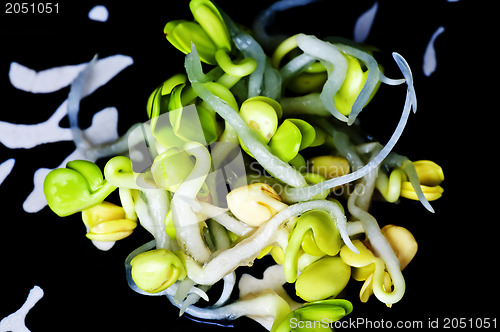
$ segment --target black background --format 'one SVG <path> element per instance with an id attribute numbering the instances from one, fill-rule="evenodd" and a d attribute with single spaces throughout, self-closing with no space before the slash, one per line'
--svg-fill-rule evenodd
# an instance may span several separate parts
<path id="1" fill-rule="evenodd" d="M 476 144 L 489 145 L 486 133 L 481 133 L 477 97 L 470 89 L 471 81 L 466 75 L 475 69 L 470 40 L 472 26 L 465 19 L 475 10 L 469 1 L 449 2 L 437 1 L 407 1 L 401 9 L 401 1 L 380 1 L 377 15 L 367 43 L 377 46 L 381 51 L 377 58 L 391 78 L 401 76 L 390 54 L 395 51 L 403 55 L 412 67 L 418 99 L 418 112 L 411 115 L 408 125 L 395 150 L 413 160 L 430 159 L 443 166 L 445 177 L 443 198 L 432 203 L 437 213 L 430 214 L 417 202 L 403 201 L 399 204 L 375 203 L 371 211 L 381 224 L 398 224 L 410 229 L 419 243 L 419 253 L 404 272 L 407 288 L 404 298 L 390 309 L 373 297 L 365 305 L 358 301 L 358 291 L 362 284 L 352 280 L 344 295 L 355 304 L 351 317 L 391 321 L 422 321 L 425 327 L 430 319 L 458 318 L 497 317 L 497 312 L 492 306 L 496 298 L 497 259 L 494 206 L 489 208 L 483 188 L 488 187 L 488 157 L 478 153 Z M 117 243 L 109 252 L 98 251 L 84 235 L 85 229 L 78 215 L 60 219 L 47 208 L 36 214 L 25 213 L 21 205 L 33 188 L 33 173 L 40 167 L 55 168 L 75 147 L 70 141 L 41 145 L 29 150 L 12 150 L 0 145 L 0 162 L 16 157 L 15 167 L 0 187 L 0 287 L 0 319 L 21 308 L 32 286 L 39 285 L 46 294 L 27 316 L 27 326 L 32 331 L 65 331 L 75 329 L 98 331 L 178 331 L 197 328 L 222 331 L 226 328 L 196 323 L 176 316 L 178 312 L 165 298 L 141 296 L 129 289 L 125 280 L 123 262 L 128 253 L 151 238 L 145 230 L 138 230 L 130 237 Z M 147 120 L 145 105 L 150 92 L 169 76 L 183 70 L 183 56 L 166 41 L 163 32 L 164 25 L 171 19 L 191 19 L 187 1 L 128 1 L 93 1 L 59 3 L 59 14 L 5 14 L 5 8 L 1 8 L 0 33 L 2 47 L 0 66 L 1 120 L 16 123 L 38 123 L 46 120 L 67 96 L 69 88 L 48 94 L 33 94 L 18 90 L 11 85 L 8 76 L 10 63 L 14 61 L 36 70 L 87 62 L 97 53 L 101 58 L 116 54 L 130 55 L 135 62 L 82 102 L 82 127 L 89 126 L 92 115 L 105 107 L 114 106 L 119 110 L 120 135 L 133 123 Z M 321 1 L 306 8 L 295 9 L 277 16 L 278 23 L 272 29 L 290 34 L 301 32 L 322 36 L 335 35 L 351 38 L 357 17 L 373 5 L 373 1 Z M 398 120 L 404 100 L 404 89 L 385 86 L 360 116 L 363 128 L 385 144 Z M 218 4 L 237 22 L 250 25 L 256 14 L 271 2 L 262 0 L 247 2 L 220 0 Z M 422 70 L 423 54 L 430 38 L 440 25 L 446 29 L 436 40 L 437 70 L 428 78 Z M 88 11 L 98 4 L 105 5 L 110 13 L 107 23 L 88 19 Z M 235 327 L 263 329 L 248 318 L 235 321 Z"/>

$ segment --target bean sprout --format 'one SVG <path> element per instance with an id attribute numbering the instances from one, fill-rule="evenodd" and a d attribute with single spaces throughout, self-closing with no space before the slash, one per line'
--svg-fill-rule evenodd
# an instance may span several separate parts
<path id="1" fill-rule="evenodd" d="M 366 280 L 359 297 L 364 303 L 371 294 L 390 307 L 404 296 L 406 285 L 401 271 L 416 253 L 416 241 L 407 229 L 404 237 L 396 238 L 402 228 L 381 229 L 377 220 L 369 211 L 377 190 L 388 203 L 395 203 L 402 197 L 419 200 L 428 211 L 435 212 L 429 202 L 440 197 L 443 190 L 439 185 L 444 178 L 441 168 L 433 162 L 415 162 L 393 151 L 413 110 L 417 111 L 417 102 L 412 73 L 406 60 L 399 53 L 391 53 L 404 78 L 386 78 L 373 54 L 354 42 L 339 38 L 320 39 L 314 35 L 270 36 L 265 29 L 276 12 L 314 2 L 310 0 L 285 0 L 277 2 L 259 16 L 256 27 L 256 39 L 208 0 L 191 0 L 190 7 L 194 20 L 169 21 L 164 30 L 170 43 L 186 55 L 184 65 L 185 73 L 173 76 L 155 89 L 147 102 L 149 122 L 134 126 L 116 142 L 94 146 L 87 141 L 78 125 L 78 114 L 86 82 L 96 58 L 72 82 L 68 100 L 68 116 L 75 146 L 92 160 L 113 155 L 102 172 L 96 164 L 86 161 L 73 161 L 64 168 L 54 170 L 45 178 L 44 191 L 50 208 L 61 217 L 80 212 L 92 240 L 121 239 L 130 236 L 138 221 L 154 238 L 132 252 L 125 260 L 126 279 L 131 290 L 143 295 L 164 296 L 183 313 L 199 319 L 225 321 L 248 315 L 272 331 L 291 331 L 288 322 L 293 318 L 308 321 L 324 319 L 335 321 L 350 313 L 353 308 L 349 301 L 337 298 L 351 277 Z M 406 83 L 406 95 L 399 122 L 385 146 L 363 134 L 356 120 L 374 97 L 381 83 L 391 86 Z M 269 255 L 274 262 L 260 281 L 250 276 L 239 278 L 239 267 L 254 265 L 255 261 Z M 294 283 L 301 302 L 293 301 L 283 286 L 285 282 Z M 104 201 L 117 187 L 122 207 Z M 223 283 L 222 293 L 214 300 L 207 293 L 216 283 Z M 210 302 L 206 307 L 194 306 L 199 301 Z M 240 297 L 234 298 L 239 279 Z M 95 244 L 102 249 L 111 246 Z"/>

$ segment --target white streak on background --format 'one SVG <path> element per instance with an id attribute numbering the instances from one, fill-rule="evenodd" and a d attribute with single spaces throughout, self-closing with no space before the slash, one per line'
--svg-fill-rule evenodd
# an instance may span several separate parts
<path id="1" fill-rule="evenodd" d="M 119 137 L 117 129 L 118 123 L 118 110 L 113 107 L 109 107 L 102 110 L 94 115 L 91 126 L 83 132 L 85 136 L 93 145 L 114 141 Z M 33 190 L 26 199 L 23 204 L 23 208 L 26 212 L 33 213 L 38 212 L 46 206 L 47 202 L 43 190 L 43 183 L 46 176 L 52 169 L 46 168 L 39 168 L 34 174 L 33 183 L 34 181 L 34 188 Z M 64 168 L 69 161 L 78 159 L 83 160 L 88 160 L 87 157 L 79 150 L 77 149 L 66 157 L 57 168 Z M 89 160 L 94 162 L 97 160 Z"/>
<path id="2" fill-rule="evenodd" d="M 22 307 L 12 314 L 4 318 L 0 322 L 0 332 L 30 332 L 30 330 L 26 327 L 25 322 L 26 317 L 29 312 L 39 300 L 43 297 L 44 293 L 40 287 L 35 285 L 30 291 L 26 300 Z"/>
<path id="3" fill-rule="evenodd" d="M 59 90 L 69 85 L 76 77 L 81 70 L 85 68 L 86 64 L 72 65 L 51 68 L 44 70 L 38 72 L 16 62 L 12 62 L 10 66 L 9 77 L 11 84 L 18 89 L 28 92 L 37 93 L 51 93 Z"/>
<path id="4" fill-rule="evenodd" d="M 97 5 L 90 10 L 88 14 L 89 19 L 100 22 L 104 22 L 108 21 L 109 13 L 106 7 L 101 5 Z"/>
<path id="5" fill-rule="evenodd" d="M 0 164 L 0 185 L 2 184 L 5 179 L 11 172 L 13 168 L 15 163 L 15 159 L 11 158 Z"/>
<path id="6" fill-rule="evenodd" d="M 369 34 L 375 17 L 377 12 L 378 6 L 378 2 L 376 1 L 373 6 L 361 15 L 357 20 L 355 24 L 354 31 L 354 40 L 359 43 L 365 42 Z"/>
<path id="7" fill-rule="evenodd" d="M 13 124 L 8 122 L 0 121 L 0 142 L 8 148 L 13 149 L 20 148 L 29 149 L 41 144 L 73 140 L 70 128 L 60 128 L 59 123 L 67 113 L 67 101 L 65 100 L 56 110 L 48 120 L 40 123 L 31 125 L 21 124 Z M 132 57 L 121 55 L 114 55 L 99 60 L 92 69 L 83 93 L 84 97 L 89 95 L 99 88 L 107 83 L 114 77 L 124 69 L 133 63 Z M 57 70 L 46 70 L 35 74 L 31 79 L 32 83 L 27 83 L 23 88 L 29 87 L 39 80 L 42 75 L 44 81 L 60 80 L 64 86 L 69 85 L 79 72 L 65 70 L 64 67 L 56 67 Z M 9 75 L 12 85 L 15 82 L 20 82 L 23 78 L 17 75 L 26 75 L 17 69 L 13 73 L 11 65 L 11 71 Z M 71 68 L 79 68 L 80 72 L 87 64 L 76 65 Z M 22 88 L 19 84 L 16 88 Z M 29 80 L 30 78 L 23 77 Z M 28 90 L 24 91 L 33 92 Z"/>
<path id="8" fill-rule="evenodd" d="M 434 45 L 435 39 L 445 30 L 444 27 L 440 26 L 434 33 L 431 38 L 428 44 L 424 54 L 423 61 L 423 71 L 426 76 L 429 76 L 436 70 L 437 66 L 437 62 L 435 50 Z"/>

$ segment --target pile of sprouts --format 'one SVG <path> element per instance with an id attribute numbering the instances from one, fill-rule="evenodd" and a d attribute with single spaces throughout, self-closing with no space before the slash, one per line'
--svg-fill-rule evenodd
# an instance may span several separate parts
<path id="1" fill-rule="evenodd" d="M 112 156 L 102 171 L 96 164 L 85 160 L 74 160 L 48 174 L 44 183 L 44 192 L 49 206 L 59 217 L 81 213 L 88 237 L 99 249 L 108 250 L 118 241 L 131 235 L 138 224 L 152 234 L 152 240 L 133 251 L 124 262 L 129 287 L 140 294 L 165 297 L 183 313 L 202 320 L 225 321 L 247 315 L 271 331 L 292 331 L 291 320 L 333 322 L 352 312 L 352 304 L 339 296 L 351 279 L 363 281 L 359 296 L 364 303 L 373 295 L 389 307 L 402 299 L 406 286 L 402 271 L 417 252 L 417 243 L 412 234 L 403 227 L 388 224 L 381 229 L 369 210 L 372 199 L 377 195 L 392 204 L 402 197 L 420 201 L 429 212 L 434 212 L 429 202 L 440 197 L 443 190 L 439 185 L 444 178 L 441 168 L 430 160 L 413 161 L 392 151 L 405 127 L 411 112 L 418 109 L 410 66 L 399 53 L 391 54 L 403 78 L 392 79 L 385 76 L 372 53 L 359 44 L 335 37 L 320 39 L 311 35 L 297 34 L 278 41 L 260 28 L 254 33 L 240 26 L 209 0 L 192 0 L 189 4 L 194 20 L 176 20 L 167 23 L 164 30 L 167 40 L 185 55 L 184 70 L 166 80 L 153 91 L 147 103 L 148 122 L 133 125 L 126 134 L 115 142 L 92 146 L 78 125 L 79 106 L 86 83 L 90 80 L 95 58 L 72 83 L 68 101 L 68 114 L 75 144 L 90 160 Z M 406 86 L 406 94 L 399 122 L 385 146 L 362 133 L 356 120 L 382 84 Z M 249 266 L 268 254 L 273 258 L 262 279 L 236 274 L 238 267 Z M 297 5 L 301 1 L 280 1 L 263 13 L 260 21 L 278 11 Z M 224 284 L 218 299 L 209 298 L 207 291 L 218 282 Z M 121 206 L 105 200 L 117 189 Z M 295 294 L 288 294 L 284 287 L 286 283 L 294 284 Z"/>

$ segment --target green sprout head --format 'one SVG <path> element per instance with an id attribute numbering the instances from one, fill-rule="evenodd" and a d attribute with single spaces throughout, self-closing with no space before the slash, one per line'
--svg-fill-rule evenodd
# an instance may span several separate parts
<path id="1" fill-rule="evenodd" d="M 285 267 L 285 275 L 288 282 L 294 282 L 297 277 L 298 261 L 301 247 L 307 253 L 316 256 L 325 255 L 333 256 L 337 255 L 341 248 L 341 237 L 333 219 L 329 214 L 323 211 L 313 210 L 303 214 L 297 219 L 295 227 L 291 234 L 288 245 L 285 252 L 284 269 Z"/>
<path id="2" fill-rule="evenodd" d="M 322 300 L 331 297 L 335 297 L 346 287 L 351 275 L 351 271 L 350 266 L 343 262 L 341 258 L 337 256 L 326 256 L 307 266 L 297 279 L 295 287 L 297 295 L 307 301 L 311 301 Z"/>
<path id="3" fill-rule="evenodd" d="M 279 322 L 275 322 L 270 332 L 323 331 L 333 330 L 332 323 L 339 320 L 352 312 L 353 308 L 351 302 L 341 299 L 329 299 L 327 300 L 318 301 L 306 303 L 301 307 L 291 312 L 283 319 Z"/>
<path id="4" fill-rule="evenodd" d="M 131 260 L 132 269 L 131 273 L 134 281 L 139 288 L 150 293 L 157 293 L 166 289 L 172 285 L 175 281 L 184 279 L 186 276 L 186 270 L 180 259 L 173 253 L 169 250 L 165 249 L 157 249 L 141 253 Z"/>
<path id="5" fill-rule="evenodd" d="M 152 174 L 155 181 L 159 187 L 174 192 L 188 176 L 191 172 L 194 166 L 194 162 L 190 158 L 190 157 L 183 149 L 173 147 L 167 150 L 156 157 L 152 165 Z"/>
<path id="6" fill-rule="evenodd" d="M 59 216 L 67 216 L 101 203 L 108 195 L 116 189 L 116 187 L 103 179 L 103 175 L 98 166 L 91 162 L 83 160 L 75 160 L 67 163 L 66 168 L 62 168 L 53 170 L 46 176 L 44 183 L 44 193 L 50 208 Z"/>
<path id="7" fill-rule="evenodd" d="M 164 29 L 167 40 L 175 47 L 182 52 L 186 54 L 191 53 L 191 42 L 195 45 L 202 61 L 212 65 L 216 65 L 215 55 L 218 50 L 231 51 L 231 41 L 228 30 L 222 17 L 216 6 L 211 2 L 207 0 L 192 0 L 190 3 L 190 8 L 196 22 L 183 20 L 176 20 L 168 22 Z"/>

